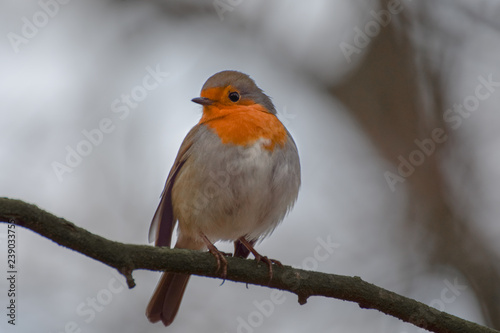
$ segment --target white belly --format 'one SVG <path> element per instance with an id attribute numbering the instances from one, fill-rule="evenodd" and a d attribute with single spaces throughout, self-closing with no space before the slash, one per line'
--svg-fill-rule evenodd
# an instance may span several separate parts
<path id="1" fill-rule="evenodd" d="M 268 234 L 278 225 L 296 199 L 300 180 L 300 170 L 293 170 L 281 149 L 277 148 L 272 152 L 263 147 L 264 142 L 260 141 L 247 148 L 234 146 L 221 152 L 212 152 L 209 159 L 201 157 L 183 166 L 183 171 L 176 183 L 184 186 L 174 186 L 173 191 L 174 202 L 183 202 L 179 207 L 174 207 L 174 214 L 178 220 L 180 231 L 185 236 L 196 237 L 196 233 L 202 232 L 213 242 L 220 240 L 235 240 L 243 236 L 251 240 L 255 240 Z M 211 164 L 201 163 L 209 160 Z"/>

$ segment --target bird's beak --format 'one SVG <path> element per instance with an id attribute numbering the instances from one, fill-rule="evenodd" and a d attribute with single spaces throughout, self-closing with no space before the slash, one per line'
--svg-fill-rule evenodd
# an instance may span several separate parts
<path id="1" fill-rule="evenodd" d="M 214 101 L 210 99 L 205 97 L 197 97 L 192 99 L 192 102 L 194 102 L 198 104 L 200 104 L 204 106 L 211 105 L 213 102 Z"/>

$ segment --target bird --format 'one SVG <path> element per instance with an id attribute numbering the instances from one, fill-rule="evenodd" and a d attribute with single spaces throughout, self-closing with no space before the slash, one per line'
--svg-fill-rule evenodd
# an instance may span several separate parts
<path id="1" fill-rule="evenodd" d="M 272 277 L 272 263 L 281 264 L 260 255 L 253 246 L 271 234 L 295 204 L 301 183 L 300 164 L 298 149 L 291 135 L 277 116 L 277 112 L 270 98 L 259 88 L 251 77 L 239 71 L 226 70 L 217 73 L 208 78 L 202 87 L 200 96 L 191 101 L 203 106 L 202 118 L 187 134 L 181 145 L 168 177 L 149 230 L 149 241 L 160 247 L 170 247 L 174 229 L 177 224 L 177 240 L 174 248 L 209 251 L 214 255 L 223 278 L 228 270 L 225 254 L 218 251 L 214 244 L 219 241 L 234 241 L 234 256 L 245 258 L 252 252 L 257 261 L 264 260 L 269 266 L 269 272 Z M 163 272 L 146 310 L 146 317 L 153 323 L 161 321 L 166 327 L 172 323 L 178 311 L 190 274 Z"/>

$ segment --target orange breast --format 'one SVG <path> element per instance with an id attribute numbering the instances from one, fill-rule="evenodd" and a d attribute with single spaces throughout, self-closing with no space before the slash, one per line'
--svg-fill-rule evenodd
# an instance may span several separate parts
<path id="1" fill-rule="evenodd" d="M 269 141 L 264 144 L 265 148 L 272 151 L 276 145 L 283 147 L 286 142 L 287 137 L 286 130 L 282 123 L 273 114 L 266 112 L 264 107 L 258 104 L 240 105 L 217 107 L 219 106 L 205 106 L 203 114 L 200 123 L 204 124 L 215 131 L 225 144 L 230 143 L 243 146 L 252 144 L 260 139 L 266 139 Z"/>

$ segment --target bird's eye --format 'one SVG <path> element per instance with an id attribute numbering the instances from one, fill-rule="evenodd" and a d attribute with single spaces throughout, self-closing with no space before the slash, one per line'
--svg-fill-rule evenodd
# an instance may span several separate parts
<path id="1" fill-rule="evenodd" d="M 230 92 L 228 96 L 231 101 L 233 102 L 237 102 L 240 98 L 240 96 L 238 92 Z"/>

